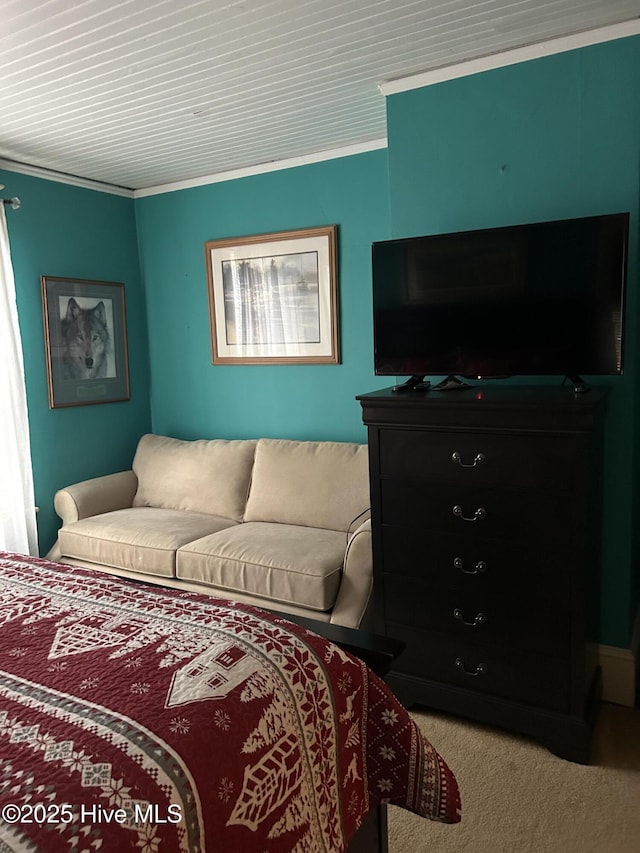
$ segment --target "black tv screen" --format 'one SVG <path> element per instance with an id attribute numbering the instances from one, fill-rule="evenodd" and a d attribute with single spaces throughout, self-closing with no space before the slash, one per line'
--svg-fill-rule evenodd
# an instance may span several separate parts
<path id="1" fill-rule="evenodd" d="M 372 247 L 374 319 L 374 358 L 376 375 L 456 375 L 481 378 L 520 375 L 549 375 L 578 376 L 622 373 L 623 363 L 624 299 L 629 213 L 614 214 L 376 242 Z"/>

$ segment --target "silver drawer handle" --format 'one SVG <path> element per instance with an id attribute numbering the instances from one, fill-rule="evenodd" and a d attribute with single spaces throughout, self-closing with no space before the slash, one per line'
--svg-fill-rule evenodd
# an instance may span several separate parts
<path id="1" fill-rule="evenodd" d="M 467 675 L 471 677 L 475 677 L 479 675 L 484 675 L 487 671 L 487 667 L 485 663 L 480 663 L 476 666 L 474 670 L 470 670 L 466 667 L 464 661 L 459 656 L 455 661 L 456 667 L 460 669 Z"/>
<path id="2" fill-rule="evenodd" d="M 482 464 L 486 461 L 485 455 L 481 452 L 476 454 L 472 463 L 467 463 L 463 462 L 462 458 L 462 454 L 457 451 L 454 451 L 451 458 L 453 463 L 457 464 L 461 467 L 472 468 Z"/>
<path id="3" fill-rule="evenodd" d="M 486 572 L 487 570 L 487 565 L 485 561 L 479 560 L 472 569 L 465 569 L 463 561 L 461 557 L 455 557 L 453 561 L 454 568 L 458 569 L 463 573 L 473 575 Z"/>
<path id="4" fill-rule="evenodd" d="M 464 614 L 460 608 L 456 608 L 453 613 L 454 618 L 467 626 L 472 627 L 478 627 L 486 623 L 486 616 L 484 613 L 480 612 L 474 617 L 473 621 L 466 621 L 464 618 Z"/>
<path id="5" fill-rule="evenodd" d="M 487 514 L 486 510 L 482 507 L 477 508 L 474 513 L 473 517 L 468 517 L 464 516 L 462 508 L 460 505 L 455 505 L 452 510 L 454 516 L 458 517 L 465 521 L 469 522 L 473 522 L 485 519 Z"/>

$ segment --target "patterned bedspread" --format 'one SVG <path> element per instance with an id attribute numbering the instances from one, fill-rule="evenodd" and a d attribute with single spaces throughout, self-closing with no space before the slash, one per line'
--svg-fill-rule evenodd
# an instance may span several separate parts
<path id="1" fill-rule="evenodd" d="M 342 852 L 369 810 L 382 802 L 394 803 L 433 820 L 458 822 L 460 803 L 455 777 L 383 682 L 360 661 L 303 628 L 258 609 L 197 594 L 149 587 L 95 572 L 0 552 L 0 851 L 179 853 L 253 851 Z"/>

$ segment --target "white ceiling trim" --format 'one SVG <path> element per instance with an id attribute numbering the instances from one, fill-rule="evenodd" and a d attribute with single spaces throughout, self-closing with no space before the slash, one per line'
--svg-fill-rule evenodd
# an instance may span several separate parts
<path id="1" fill-rule="evenodd" d="M 134 191 L 134 198 L 150 196 L 215 183 L 291 168 L 386 148 L 387 144 L 387 138 L 381 138 L 368 142 L 346 146 L 312 154 L 257 165 L 210 175 L 202 177 Z"/>
<path id="2" fill-rule="evenodd" d="M 382 94 L 387 96 L 479 73 L 600 43 L 640 34 L 640 19 L 633 19 L 621 23 L 565 36 L 451 65 L 444 66 L 414 75 L 383 82 L 379 87 Z"/>
<path id="3" fill-rule="evenodd" d="M 350 145 L 294 158 L 285 159 L 168 184 L 137 190 L 133 190 L 92 180 L 57 172 L 44 168 L 0 158 L 0 169 L 52 181 L 130 198 L 138 198 L 171 192 L 295 167 L 387 148 L 387 138 L 380 138 L 366 143 Z"/>
<path id="4" fill-rule="evenodd" d="M 133 198 L 134 194 L 133 190 L 121 187 L 50 170 L 44 168 L 0 158 L 0 169 L 56 182 L 124 197 Z"/>

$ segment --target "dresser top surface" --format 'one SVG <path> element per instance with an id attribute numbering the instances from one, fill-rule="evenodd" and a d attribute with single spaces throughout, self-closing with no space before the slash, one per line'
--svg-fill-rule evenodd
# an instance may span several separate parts
<path id="1" fill-rule="evenodd" d="M 463 390 L 443 391 L 434 390 L 394 392 L 391 387 L 356 396 L 363 409 L 363 419 L 366 424 L 413 425 L 432 426 L 436 428 L 462 426 L 466 428 L 481 427 L 500 429 L 507 429 L 591 431 L 604 412 L 607 389 L 597 387 L 581 393 L 574 392 L 573 388 L 555 386 L 514 386 L 476 385 Z"/>
<path id="2" fill-rule="evenodd" d="M 462 389 L 441 391 L 433 388 L 427 391 L 394 391 L 391 387 L 359 395 L 355 398 L 364 404 L 369 402 L 376 403 L 392 402 L 414 406 L 471 406 L 480 407 L 500 405 L 521 406 L 529 406 L 546 405 L 590 408 L 601 403 L 607 394 L 607 389 L 593 387 L 584 392 L 576 393 L 571 387 L 524 385 L 513 385 L 503 386 L 478 384 Z"/>

